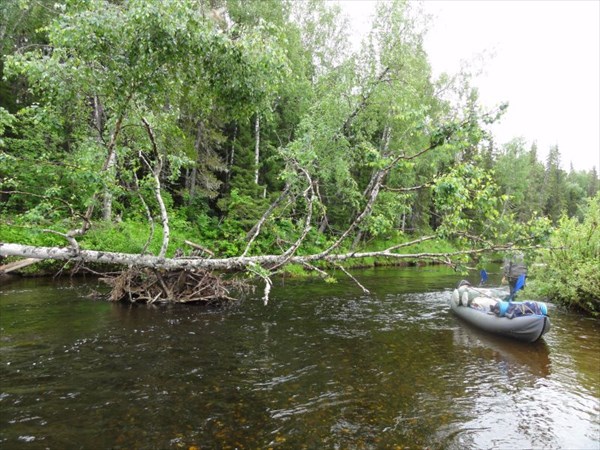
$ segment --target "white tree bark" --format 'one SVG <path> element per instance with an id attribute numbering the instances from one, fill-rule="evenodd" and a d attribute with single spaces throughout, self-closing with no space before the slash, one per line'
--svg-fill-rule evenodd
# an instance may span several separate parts
<path id="1" fill-rule="evenodd" d="M 408 242 L 390 247 L 384 250 L 368 252 L 355 252 L 339 254 L 295 256 L 279 255 L 271 255 L 206 259 L 198 258 L 166 258 L 158 256 L 97 251 L 93 250 L 77 250 L 72 247 L 39 247 L 10 243 L 0 243 L 0 257 L 14 256 L 26 258 L 81 261 L 87 263 L 98 263 L 151 268 L 168 270 L 189 269 L 198 269 L 236 271 L 243 271 L 254 264 L 269 268 L 283 262 L 303 264 L 319 260 L 331 262 L 340 262 L 345 260 L 375 257 L 381 257 L 399 260 L 428 260 L 451 264 L 451 258 L 466 255 L 474 255 L 503 250 L 514 250 L 515 246 L 509 245 L 489 246 L 484 248 L 442 253 L 433 252 L 413 253 L 395 253 L 396 250 L 435 238 L 435 236 L 427 236 Z M 520 247 L 521 250 L 541 247 L 534 247 Z"/>
<path id="2" fill-rule="evenodd" d="M 106 186 L 103 194 L 103 198 L 102 217 L 104 221 L 108 221 L 112 220 L 112 204 L 113 196 L 109 186 Z M 116 153 L 114 150 L 110 152 L 107 162 L 108 160 L 106 171 L 108 180 L 108 184 L 113 184 L 115 177 L 116 157 Z"/>
<path id="3" fill-rule="evenodd" d="M 155 164 L 153 168 L 140 151 L 140 158 L 145 162 L 152 174 L 154 179 L 154 186 L 155 196 L 160 209 L 162 228 L 163 226 L 163 238 L 161 248 L 159 254 L 159 258 L 164 258 L 168 247 L 170 236 L 169 220 L 167 210 L 161 194 L 160 174 L 162 170 L 163 163 L 162 158 L 158 149 L 154 133 L 150 125 L 146 119 L 142 117 L 142 121 L 150 138 L 155 156 Z"/>
<path id="4" fill-rule="evenodd" d="M 197 125 L 196 139 L 195 140 L 194 147 L 196 154 L 196 159 L 194 165 L 192 169 L 191 178 L 189 181 L 189 187 L 190 203 L 195 195 L 196 188 L 198 167 L 199 161 L 199 156 L 202 144 L 202 134 L 203 132 L 202 123 L 199 121 Z"/>
<path id="5" fill-rule="evenodd" d="M 260 120 L 257 112 L 255 122 L 255 184 L 259 185 L 258 184 L 259 176 L 260 149 Z"/>
<path id="6" fill-rule="evenodd" d="M 116 169 L 116 148 L 117 140 L 119 136 L 124 118 L 124 114 L 121 114 L 116 121 L 114 130 L 107 148 L 107 157 L 101 171 L 108 172 L 110 180 L 114 179 L 114 173 Z M 104 220 L 111 220 L 112 216 L 112 194 L 107 186 L 104 192 L 102 216 Z M 86 216 L 89 220 L 93 211 L 93 203 L 88 210 Z"/>

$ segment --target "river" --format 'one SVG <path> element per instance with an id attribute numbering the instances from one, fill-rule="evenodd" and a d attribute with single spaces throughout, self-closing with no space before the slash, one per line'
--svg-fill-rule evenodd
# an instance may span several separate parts
<path id="1" fill-rule="evenodd" d="M 229 307 L 155 307 L 114 304 L 86 297 L 91 289 L 102 289 L 95 280 L 58 280 L 23 279 L 0 285 L 0 447 L 8 449 L 234 449 L 340 449 L 419 448 L 442 449 L 514 449 L 523 448 L 600 449 L 600 328 L 598 321 L 549 307 L 553 329 L 534 345 L 498 338 L 473 330 L 450 313 L 447 304 L 459 276 L 443 266 L 357 270 L 354 275 L 373 293 L 366 295 L 340 272 L 338 284 L 319 281 L 276 280 L 268 306 L 260 300 L 261 293 Z"/>

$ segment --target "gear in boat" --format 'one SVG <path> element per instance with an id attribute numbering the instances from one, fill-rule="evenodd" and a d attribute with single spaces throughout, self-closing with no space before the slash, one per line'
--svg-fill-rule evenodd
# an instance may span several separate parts
<path id="1" fill-rule="evenodd" d="M 512 284 L 508 295 L 504 289 L 491 289 L 480 287 L 487 279 L 487 273 L 482 269 L 482 281 L 478 287 L 474 287 L 466 280 L 461 280 L 452 295 L 451 309 L 457 316 L 477 327 L 489 332 L 506 336 L 529 342 L 538 341 L 550 328 L 547 306 L 543 302 L 528 301 L 518 302 L 514 301 L 517 292 L 525 286 L 526 273 L 521 273 Z M 517 268 L 522 272 L 524 267 Z"/>

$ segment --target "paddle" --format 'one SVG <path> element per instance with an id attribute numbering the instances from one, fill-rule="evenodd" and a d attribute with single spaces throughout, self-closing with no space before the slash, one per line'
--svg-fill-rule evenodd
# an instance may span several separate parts
<path id="1" fill-rule="evenodd" d="M 482 269 L 480 272 L 481 279 L 479 285 L 480 286 L 482 286 L 488 279 L 488 275 L 485 269 Z"/>
<path id="2" fill-rule="evenodd" d="M 521 274 L 518 278 L 515 284 L 514 290 L 512 290 L 507 300 L 509 302 L 513 301 L 515 296 L 516 296 L 517 292 L 525 286 L 525 280 L 526 276 L 525 274 Z"/>

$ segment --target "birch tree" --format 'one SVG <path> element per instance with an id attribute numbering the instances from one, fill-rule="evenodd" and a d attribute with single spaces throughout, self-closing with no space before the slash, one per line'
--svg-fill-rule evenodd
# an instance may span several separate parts
<path id="1" fill-rule="evenodd" d="M 90 175 L 93 183 L 80 183 L 83 200 L 77 209 L 64 200 L 82 225 L 78 233 L 59 233 L 67 241 L 65 247 L 38 247 L 8 242 L 0 243 L 0 255 L 131 266 L 116 283 L 125 296 L 151 302 L 204 299 L 205 280 L 218 281 L 202 274 L 219 270 L 253 274 L 264 280 L 267 302 L 272 276 L 289 264 L 299 264 L 326 277 L 329 270 L 352 258 L 422 259 L 464 268 L 470 257 L 504 249 L 533 246 L 543 227 L 535 222 L 518 228 L 509 215 L 500 215 L 497 190 L 490 175 L 473 163 L 485 137 L 485 128 L 498 114 L 478 108 L 476 92 L 463 82 L 450 98 L 439 93 L 422 46 L 423 30 L 419 15 L 408 2 L 381 3 L 373 30 L 358 53 L 350 56 L 332 33 L 343 24 L 325 2 L 310 2 L 315 8 L 308 17 L 293 19 L 293 6 L 276 10 L 272 15 L 280 24 L 246 18 L 245 26 L 240 10 L 223 11 L 215 21 L 194 0 L 135 0 L 121 4 L 96 1 L 71 4 L 49 27 L 49 46 L 8 57 L 8 72 L 25 76 L 41 103 L 27 113 L 50 123 L 61 119 L 77 133 L 68 133 L 70 153 Z M 94 224 L 102 197 L 106 214 L 120 203 L 119 213 L 146 217 L 162 225 L 162 244 L 156 255 L 85 249 L 76 238 Z M 229 234 L 213 232 L 237 254 L 213 254 L 217 243 L 194 242 L 195 236 L 186 236 L 186 244 L 202 254 L 173 248 L 171 214 L 179 213 L 172 197 L 183 184 L 192 193 L 203 187 L 214 204 L 212 226 L 229 227 L 228 219 L 239 218 Z M 219 158 L 224 157 L 230 169 L 248 172 L 248 193 L 256 192 L 260 173 L 270 163 L 274 169 L 265 199 L 257 199 L 232 188 L 236 178 L 227 176 L 230 192 L 221 192 Z M 410 247 L 441 238 L 458 242 L 462 248 L 453 252 L 409 252 Z M 405 232 L 406 216 L 418 208 L 417 199 L 427 199 L 422 206 L 430 219 L 412 236 Z M 362 250 L 362 241 L 375 237 L 387 238 L 382 250 Z M 18 158 L 19 147 L 13 140 L 6 157 Z M 215 176 L 203 185 L 200 174 L 210 172 Z M 190 200 L 186 213 L 199 216 Z M 32 195 L 21 190 L 12 189 L 11 196 Z M 303 54 L 302 45 L 309 43 L 311 55 Z M 30 125 L 41 135 L 41 129 L 32 118 Z M 225 156 L 213 148 L 231 149 Z M 265 7 L 252 2 L 248 8 Z M 250 157 L 243 161 L 241 149 Z"/>

